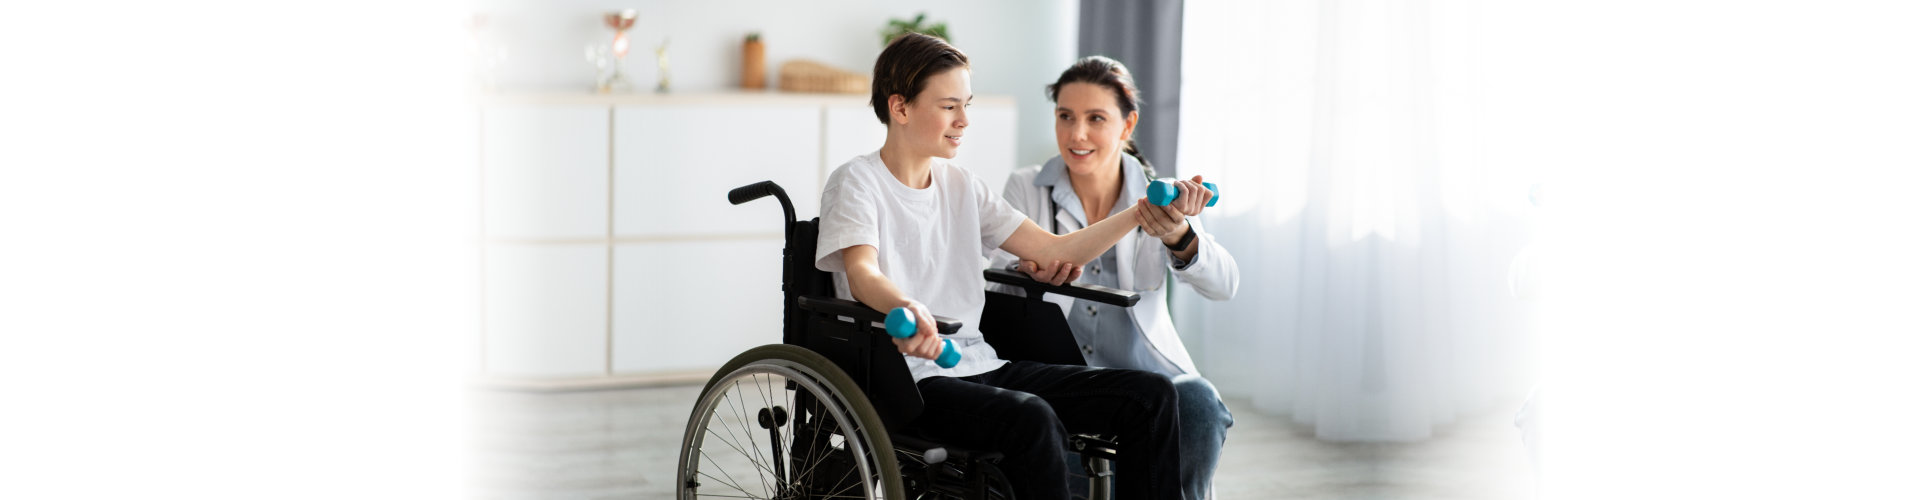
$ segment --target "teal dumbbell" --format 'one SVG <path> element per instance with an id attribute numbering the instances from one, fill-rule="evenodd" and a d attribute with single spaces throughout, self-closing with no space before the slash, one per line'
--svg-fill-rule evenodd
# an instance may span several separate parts
<path id="1" fill-rule="evenodd" d="M 1148 189 L 1148 201 L 1155 206 L 1166 206 L 1176 199 L 1179 194 L 1178 188 L 1173 183 L 1174 179 L 1166 179 L 1154 179 Z M 1205 188 L 1213 193 L 1213 197 L 1207 202 L 1206 207 L 1213 207 L 1221 198 L 1220 189 L 1212 182 L 1202 182 Z"/>
<path id="2" fill-rule="evenodd" d="M 914 315 L 907 308 L 899 307 L 889 312 L 885 324 L 888 334 L 896 338 L 904 339 L 913 336 L 917 331 L 917 321 Z M 951 368 L 957 365 L 961 358 L 961 354 L 954 346 L 950 339 L 943 339 L 943 352 L 934 360 L 941 368 Z"/>

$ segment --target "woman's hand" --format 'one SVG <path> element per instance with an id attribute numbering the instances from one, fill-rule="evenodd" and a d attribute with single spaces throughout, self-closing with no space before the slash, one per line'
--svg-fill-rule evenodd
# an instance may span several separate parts
<path id="1" fill-rule="evenodd" d="M 1180 194 L 1166 207 L 1185 216 L 1197 216 L 1205 209 L 1207 203 L 1214 197 L 1214 193 L 1208 190 L 1202 184 L 1204 177 L 1197 175 L 1190 180 L 1182 180 L 1174 182 Z"/>
<path id="2" fill-rule="evenodd" d="M 906 304 L 900 307 L 905 307 L 913 314 L 917 321 L 917 332 L 912 336 L 904 339 L 892 338 L 893 342 L 901 353 L 926 359 L 936 359 L 941 353 L 943 345 L 937 334 L 937 326 L 933 316 L 925 305 L 914 300 L 909 299 Z"/>
<path id="3" fill-rule="evenodd" d="M 1019 265 L 1019 270 L 1027 274 L 1035 280 L 1057 286 L 1073 281 L 1080 277 L 1083 271 L 1081 267 L 1071 263 L 1054 261 L 1050 266 L 1040 266 L 1036 261 L 1022 260 Z"/>
<path id="4" fill-rule="evenodd" d="M 1145 198 L 1140 198 L 1136 217 L 1140 225 L 1147 234 L 1160 239 L 1167 245 L 1175 244 L 1188 231 L 1187 216 L 1198 215 L 1205 207 L 1206 203 L 1212 199 L 1213 193 L 1202 186 L 1202 176 L 1195 175 L 1192 180 L 1179 180 L 1172 183 L 1179 191 L 1179 196 L 1165 207 L 1148 204 Z"/>

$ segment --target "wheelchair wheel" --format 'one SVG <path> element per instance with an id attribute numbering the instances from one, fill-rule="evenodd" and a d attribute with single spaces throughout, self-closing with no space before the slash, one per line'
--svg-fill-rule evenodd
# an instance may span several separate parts
<path id="1" fill-rule="evenodd" d="M 903 499 L 902 479 L 892 445 L 872 405 L 851 378 L 826 358 L 799 346 L 778 344 L 757 347 L 733 358 L 706 384 L 689 420 L 680 457 L 677 499 L 716 498 L 790 499 L 827 498 Z"/>

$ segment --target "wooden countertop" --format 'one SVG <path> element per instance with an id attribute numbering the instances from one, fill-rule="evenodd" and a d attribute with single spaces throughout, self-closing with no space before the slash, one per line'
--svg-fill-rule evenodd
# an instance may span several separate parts
<path id="1" fill-rule="evenodd" d="M 863 107 L 867 105 L 868 95 L 860 94 L 799 93 L 795 92 L 728 90 L 692 90 L 667 93 L 643 92 L 602 94 L 585 91 L 552 90 L 548 91 L 507 91 L 481 94 L 477 101 L 484 106 L 511 105 L 612 106 L 644 105 L 649 106 L 699 105 L 796 106 L 805 107 L 834 106 Z M 995 107 L 1014 106 L 1014 99 L 1009 96 L 982 96 L 974 97 L 973 104 Z"/>

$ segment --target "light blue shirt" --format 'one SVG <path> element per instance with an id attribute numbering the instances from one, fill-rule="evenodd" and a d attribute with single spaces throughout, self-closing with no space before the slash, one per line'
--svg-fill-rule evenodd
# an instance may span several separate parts
<path id="1" fill-rule="evenodd" d="M 1088 365 L 1142 370 L 1171 375 L 1183 374 L 1183 370 L 1160 354 L 1149 342 L 1130 316 L 1126 308 L 1077 298 L 1069 310 L 1066 319 Z M 1044 166 L 1034 182 L 1040 184 L 1051 181 L 1053 188 L 1053 206 L 1069 214 L 1085 228 L 1088 219 L 1065 171 L 1065 165 L 1056 158 Z M 1110 248 L 1099 257 L 1086 265 L 1076 283 L 1096 285 L 1119 288 L 1119 272 L 1132 272 L 1118 265 L 1117 249 Z M 1122 165 L 1127 171 L 1123 173 L 1123 192 L 1110 211 L 1109 217 L 1121 213 L 1145 193 L 1145 181 L 1138 163 L 1126 160 Z M 1175 268 L 1183 268 L 1189 264 L 1169 255 Z M 1051 221 L 1053 214 L 1034 214 L 1034 219 Z M 1058 233 L 1059 228 L 1046 224 Z"/>

